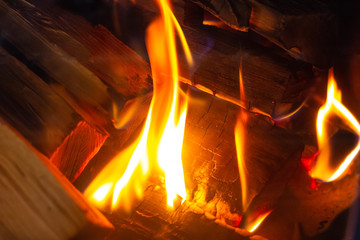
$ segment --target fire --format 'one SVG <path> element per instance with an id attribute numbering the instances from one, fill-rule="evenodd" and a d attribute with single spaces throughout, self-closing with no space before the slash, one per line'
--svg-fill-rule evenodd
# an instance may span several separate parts
<path id="1" fill-rule="evenodd" d="M 244 124 L 245 126 L 244 115 L 240 112 L 238 118 L 235 128 L 235 137 L 236 149 L 237 153 L 238 167 L 240 179 L 241 188 L 242 200 L 242 204 L 243 212 L 246 211 L 248 205 L 247 196 L 247 184 L 245 171 L 244 150 Z"/>
<path id="2" fill-rule="evenodd" d="M 104 206 L 112 192 L 112 207 L 116 206 L 120 201 L 128 211 L 131 206 L 133 196 L 141 197 L 146 180 L 151 172 L 163 172 L 165 176 L 165 183 L 167 194 L 167 204 L 172 207 L 174 201 L 179 195 L 183 202 L 186 198 L 186 193 L 181 154 L 187 109 L 187 96 L 181 93 L 178 80 L 178 66 L 176 50 L 175 31 L 177 31 L 187 58 L 191 65 L 192 58 L 184 35 L 166 0 L 158 0 L 161 11 L 161 17 L 153 22 L 147 30 L 147 47 L 152 68 L 152 73 L 154 84 L 153 96 L 148 115 L 143 129 L 139 137 L 128 147 L 117 155 L 98 175 L 85 191 L 85 195 L 94 203 L 100 207 Z"/>
<path id="3" fill-rule="evenodd" d="M 358 122 L 352 114 L 341 102 L 341 91 L 337 87 L 332 70 L 330 70 L 329 75 L 327 95 L 326 103 L 321 107 L 318 113 L 316 125 L 317 129 L 317 137 L 319 150 L 319 154 L 314 165 L 309 173 L 313 178 L 317 178 L 326 181 L 333 181 L 342 176 L 360 150 L 360 141 L 357 145 L 345 158 L 338 167 L 331 167 L 330 163 L 331 155 L 331 150 L 328 142 L 329 140 L 325 123 L 331 114 L 335 114 L 359 136 L 360 134 L 360 126 Z"/>
<path id="4" fill-rule="evenodd" d="M 249 201 L 247 191 L 248 191 L 246 175 L 245 152 L 245 137 L 246 125 L 248 121 L 248 115 L 244 110 L 240 110 L 237 116 L 237 120 L 234 131 L 235 138 L 235 142 L 237 154 L 238 166 L 241 187 L 242 201 L 242 209 L 244 214 L 248 209 Z M 272 211 L 272 210 L 260 214 L 257 212 L 253 213 L 250 209 L 250 213 L 246 213 L 245 222 L 243 225 L 248 232 L 254 232 Z M 246 99 L 244 85 L 244 80 L 242 74 L 242 61 L 240 62 L 239 73 L 240 99 L 243 106 L 247 105 L 245 99 Z"/>
<path id="5" fill-rule="evenodd" d="M 260 225 L 265 219 L 272 211 L 269 211 L 259 215 L 258 217 L 245 227 L 249 232 L 254 232 Z"/>

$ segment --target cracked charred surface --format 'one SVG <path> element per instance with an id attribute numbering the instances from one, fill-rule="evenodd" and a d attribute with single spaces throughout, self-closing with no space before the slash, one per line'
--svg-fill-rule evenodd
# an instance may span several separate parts
<path id="1" fill-rule="evenodd" d="M 187 188 L 191 192 L 192 200 L 211 214 L 218 218 L 222 218 L 230 224 L 234 224 L 232 212 L 243 216 L 241 200 L 241 192 L 234 134 L 234 129 L 237 113 L 244 110 L 233 104 L 199 91 L 191 91 L 191 97 L 185 131 L 183 155 L 184 169 Z M 245 145 L 245 169 L 247 181 L 250 206 L 248 211 L 254 211 L 262 205 L 269 208 L 273 207 L 286 185 L 287 180 L 291 178 L 292 174 L 298 165 L 303 147 L 301 140 L 296 136 L 274 125 L 271 119 L 260 115 L 246 112 L 249 118 L 247 124 L 244 137 Z"/>

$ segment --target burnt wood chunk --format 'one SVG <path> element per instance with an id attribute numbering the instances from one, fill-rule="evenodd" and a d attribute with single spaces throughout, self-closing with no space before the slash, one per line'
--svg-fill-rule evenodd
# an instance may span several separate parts
<path id="1" fill-rule="evenodd" d="M 87 203 L 80 193 L 76 190 L 58 170 L 46 159 L 41 160 L 28 145 L 2 122 L 0 124 L 0 196 L 1 204 L 0 213 L 1 223 L 0 234 L 2 238 L 7 239 L 79 239 L 97 239 L 105 237 L 108 233 L 112 226 L 103 215 Z"/>
<path id="2" fill-rule="evenodd" d="M 282 48 L 295 58 L 304 60 L 319 67 L 328 67 L 332 65 L 334 61 L 334 50 L 338 36 L 338 20 L 334 12 L 326 4 L 321 1 L 304 1 L 300 0 L 282 1 L 256 0 L 246 1 L 248 5 L 245 6 L 244 1 L 223 0 L 221 5 L 218 1 L 200 0 L 190 0 L 192 1 L 223 21 L 229 26 L 238 30 L 250 29 L 256 32 Z M 251 12 L 250 16 L 247 12 Z"/>

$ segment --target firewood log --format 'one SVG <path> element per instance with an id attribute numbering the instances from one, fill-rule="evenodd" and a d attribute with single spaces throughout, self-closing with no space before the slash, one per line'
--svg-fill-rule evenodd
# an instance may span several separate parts
<path id="1" fill-rule="evenodd" d="M 0 124 L 0 167 L 1 171 L 0 176 L 0 192 L 1 206 L 0 211 L 1 223 L 0 234 L 3 239 L 96 239 L 104 237 L 108 233 L 112 226 L 103 215 L 87 203 L 82 196 L 52 164 L 46 159 L 41 160 L 25 142 L 8 127 L 2 121 Z"/>
<path id="2" fill-rule="evenodd" d="M 74 129 L 81 118 L 71 107 L 44 82 L 24 65 L 15 58 L 9 55 L 4 49 L 0 48 L 0 54 L 1 58 L 0 67 L 0 73 L 2 77 L 0 84 L 0 110 L 1 116 L 5 119 L 16 129 L 37 149 L 48 157 L 58 148 L 68 134 Z"/>
<path id="3" fill-rule="evenodd" d="M 215 0 L 191 0 L 223 21 L 232 28 L 239 30 L 244 30 L 251 29 L 287 51 L 292 56 L 298 59 L 302 59 L 319 67 L 330 67 L 334 62 L 334 57 L 337 35 L 338 31 L 337 26 L 338 22 L 335 13 L 331 11 L 330 7 L 320 1 L 262 1 L 257 0 L 245 1 L 240 1 L 224 0 L 221 5 Z"/>
<path id="4" fill-rule="evenodd" d="M 2 77 L 0 84 L 0 115 L 8 122 L 19 132 L 39 151 L 48 157 L 60 170 L 69 180 L 74 180 L 103 144 L 107 136 L 99 132 L 88 124 L 59 96 L 43 81 L 23 64 L 0 47 L 0 73 Z"/>
<path id="5" fill-rule="evenodd" d="M 12 44 L 27 58 L 37 64 L 56 83 L 51 86 L 88 122 L 100 130 L 105 132 L 109 125 L 108 114 L 106 109 L 106 105 L 111 103 L 105 84 L 97 77 L 76 60 L 72 58 L 58 47 L 50 42 L 30 25 L 29 22 L 18 13 L 12 9 L 2 0 L 0 3 L 0 26 L 1 28 L 0 35 Z"/>

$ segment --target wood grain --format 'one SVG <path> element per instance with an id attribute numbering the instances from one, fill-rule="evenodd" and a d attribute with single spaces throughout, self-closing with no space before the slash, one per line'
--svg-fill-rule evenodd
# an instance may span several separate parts
<path id="1" fill-rule="evenodd" d="M 1 222 L 0 235 L 5 239 L 68 239 L 82 236 L 88 239 L 97 239 L 104 236 L 112 227 L 105 217 L 87 203 L 77 191 L 53 166 L 48 169 L 50 163 L 46 159 L 43 163 L 36 154 L 9 128 L 2 121 L 0 124 L 0 147 L 1 151 L 0 156 L 0 188 L 2 206 L 0 210 Z"/>

